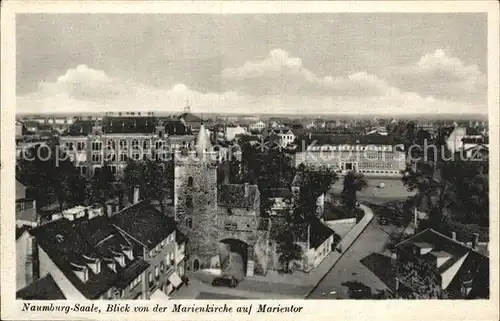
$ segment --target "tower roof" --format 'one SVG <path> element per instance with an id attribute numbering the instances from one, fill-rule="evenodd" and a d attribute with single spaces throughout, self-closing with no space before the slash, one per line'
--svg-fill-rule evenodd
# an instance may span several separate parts
<path id="1" fill-rule="evenodd" d="M 202 123 L 200 128 L 196 139 L 196 143 L 195 147 L 197 152 L 200 153 L 206 152 L 212 150 L 212 146 L 208 132 L 203 123 Z"/>

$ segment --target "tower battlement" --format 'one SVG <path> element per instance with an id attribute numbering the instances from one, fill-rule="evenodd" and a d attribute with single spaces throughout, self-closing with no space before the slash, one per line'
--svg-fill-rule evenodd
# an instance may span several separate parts
<path id="1" fill-rule="evenodd" d="M 173 154 L 173 158 L 175 166 L 180 166 L 195 165 L 202 166 L 200 165 L 211 166 L 217 166 L 220 162 L 220 158 L 221 158 L 219 153 L 214 151 L 204 151 L 206 152 L 190 151 L 185 152 L 179 151 L 175 151 Z"/>

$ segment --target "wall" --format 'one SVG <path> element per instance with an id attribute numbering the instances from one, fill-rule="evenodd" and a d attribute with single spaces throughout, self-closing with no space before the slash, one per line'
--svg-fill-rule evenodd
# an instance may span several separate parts
<path id="1" fill-rule="evenodd" d="M 373 212 L 368 208 L 363 205 L 359 206 L 364 210 L 365 214 L 361 220 L 355 225 L 339 243 L 336 248 L 342 252 L 352 244 L 363 231 L 371 221 L 373 218 Z"/>
<path id="2" fill-rule="evenodd" d="M 148 291 L 150 296 L 157 289 L 163 290 L 164 285 L 166 285 L 168 277 L 176 270 L 175 257 L 176 247 L 177 245 L 175 239 L 175 230 L 165 240 L 166 242 L 163 248 L 159 242 L 159 251 L 157 252 L 155 247 L 154 255 L 150 256 L 151 250 L 149 250 L 147 257 L 147 261 L 150 265 L 145 272 L 146 282 L 148 285 Z M 150 288 L 149 284 L 149 273 L 151 273 L 153 284 Z M 159 276 L 157 279 L 154 272 L 157 267 L 159 272 Z M 162 261 L 164 266 L 163 273 L 161 270 L 161 265 Z M 174 261 L 172 265 L 171 259 Z"/>
<path id="3" fill-rule="evenodd" d="M 32 242 L 32 238 L 30 237 L 28 232 L 24 232 L 16 241 L 16 291 L 24 287 L 33 282 Z"/>
<path id="4" fill-rule="evenodd" d="M 40 276 L 42 277 L 49 273 L 50 273 L 53 278 L 55 282 L 59 287 L 64 295 L 68 300 L 87 300 L 73 285 L 59 269 L 41 247 L 39 247 L 40 272 Z"/>
<path id="5" fill-rule="evenodd" d="M 179 222 L 179 229 L 189 238 L 188 251 L 190 258 L 187 265 L 192 265 L 195 259 L 199 260 L 201 264 L 200 268 L 210 267 L 210 259 L 218 254 L 217 248 L 219 238 L 217 226 L 217 169 L 215 163 L 210 163 L 192 160 L 193 161 L 177 161 L 174 173 L 174 210 L 176 218 Z M 191 209 L 186 205 L 186 201 L 190 197 L 193 205 Z M 189 177 L 193 177 L 193 187 L 188 186 Z M 192 227 L 189 227 L 188 218 L 192 220 Z"/>

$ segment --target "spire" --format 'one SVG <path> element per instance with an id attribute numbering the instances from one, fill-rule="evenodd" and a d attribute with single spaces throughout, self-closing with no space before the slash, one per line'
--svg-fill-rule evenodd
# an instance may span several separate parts
<path id="1" fill-rule="evenodd" d="M 201 127 L 200 128 L 196 139 L 196 143 L 195 147 L 197 152 L 201 154 L 205 152 L 210 152 L 212 149 L 212 145 L 209 137 L 208 132 L 203 123 L 201 123 Z"/>

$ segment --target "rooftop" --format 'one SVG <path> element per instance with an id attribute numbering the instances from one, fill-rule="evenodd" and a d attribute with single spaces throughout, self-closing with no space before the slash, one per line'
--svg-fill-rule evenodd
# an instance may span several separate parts
<path id="1" fill-rule="evenodd" d="M 26 300 L 65 300 L 66 298 L 63 293 L 50 274 L 48 274 L 41 278 L 21 289 L 16 293 L 16 298 Z"/>
<path id="2" fill-rule="evenodd" d="M 62 219 L 48 223 L 32 230 L 31 234 L 36 237 L 39 245 L 47 254 L 58 268 L 80 293 L 89 299 L 95 299 L 114 286 L 119 287 L 125 286 L 150 265 L 143 258 L 143 246 L 137 241 L 112 225 L 116 220 L 111 221 L 107 216 L 98 216 L 91 219 L 81 219 L 73 221 Z M 77 270 L 88 271 L 88 280 L 82 280 L 75 272 Z M 100 261 L 100 271 L 95 271 L 88 266 L 96 260 Z M 138 219 L 132 215 L 126 215 L 129 222 L 141 221 L 142 212 L 138 214 Z M 151 221 L 150 225 L 155 226 L 155 222 Z M 114 216 L 120 217 L 120 213 Z"/>
<path id="3" fill-rule="evenodd" d="M 391 145 L 391 146 L 396 144 L 395 137 L 391 135 L 368 135 L 344 134 L 340 135 L 324 134 L 304 134 L 300 135 L 297 139 L 299 141 L 304 141 L 307 146 L 315 142 L 315 145 L 321 146 L 322 145 L 357 145 L 355 144 L 364 145 Z"/>
<path id="4" fill-rule="evenodd" d="M 111 223 L 123 231 L 124 231 L 149 249 L 153 248 L 173 232 L 176 230 L 176 224 L 174 220 L 163 214 L 153 205 L 148 201 L 143 201 L 126 208 L 110 218 Z"/>

